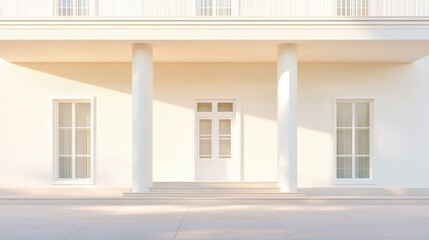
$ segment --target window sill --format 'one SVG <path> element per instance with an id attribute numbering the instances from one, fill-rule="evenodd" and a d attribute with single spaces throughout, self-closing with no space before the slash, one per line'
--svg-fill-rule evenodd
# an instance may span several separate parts
<path id="1" fill-rule="evenodd" d="M 372 179 L 334 179 L 333 182 L 334 185 L 376 185 L 377 183 Z"/>
<path id="2" fill-rule="evenodd" d="M 51 185 L 92 185 L 94 184 L 94 180 L 93 179 L 75 180 L 60 180 L 56 179 L 51 182 Z"/>

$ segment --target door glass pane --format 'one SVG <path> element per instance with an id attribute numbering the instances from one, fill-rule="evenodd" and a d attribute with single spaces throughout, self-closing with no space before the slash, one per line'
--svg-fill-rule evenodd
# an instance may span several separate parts
<path id="1" fill-rule="evenodd" d="M 211 135 L 212 133 L 212 121 L 209 119 L 200 119 L 199 122 L 199 134 L 202 135 Z"/>
<path id="2" fill-rule="evenodd" d="M 337 155 L 351 155 L 352 153 L 352 129 L 337 129 Z"/>
<path id="3" fill-rule="evenodd" d="M 75 121 L 76 127 L 89 127 L 91 126 L 90 111 L 90 103 L 76 103 L 75 106 Z"/>
<path id="4" fill-rule="evenodd" d="M 229 102 L 223 102 L 218 103 L 218 112 L 233 112 L 233 103 Z"/>
<path id="5" fill-rule="evenodd" d="M 76 157 L 75 161 L 75 172 L 76 170 L 75 177 L 78 178 L 90 178 L 91 165 L 90 158 L 91 157 Z"/>
<path id="6" fill-rule="evenodd" d="M 60 178 L 72 178 L 72 157 L 59 157 L 58 176 Z"/>
<path id="7" fill-rule="evenodd" d="M 352 178 L 352 157 L 337 157 L 337 178 Z"/>
<path id="8" fill-rule="evenodd" d="M 222 157 L 222 156 L 226 157 L 230 157 L 231 153 L 231 140 L 229 139 L 220 139 L 219 142 L 219 156 Z"/>
<path id="9" fill-rule="evenodd" d="M 72 104 L 70 103 L 59 103 L 58 105 L 58 109 L 59 113 L 58 118 L 59 127 L 71 127 L 72 123 Z"/>
<path id="10" fill-rule="evenodd" d="M 369 127 L 370 125 L 370 108 L 369 103 L 356 103 L 355 106 L 355 115 L 356 127 Z"/>
<path id="11" fill-rule="evenodd" d="M 355 160 L 355 177 L 358 178 L 362 179 L 369 178 L 370 172 L 370 158 L 368 157 L 356 157 Z"/>
<path id="12" fill-rule="evenodd" d="M 197 112 L 212 112 L 212 103 L 200 102 L 201 103 L 197 103 Z"/>
<path id="13" fill-rule="evenodd" d="M 220 120 L 219 121 L 219 134 L 222 135 L 231 135 L 231 120 L 229 119 L 222 119 Z"/>
<path id="14" fill-rule="evenodd" d="M 202 155 L 207 156 L 211 156 L 212 154 L 212 140 L 210 139 L 200 139 L 199 142 L 199 152 L 200 158 Z"/>
<path id="15" fill-rule="evenodd" d="M 91 133 L 90 129 L 86 128 L 78 128 L 76 129 L 75 142 L 75 153 L 78 155 L 90 155 L 91 147 L 90 143 L 91 143 L 90 139 L 91 137 Z"/>
<path id="16" fill-rule="evenodd" d="M 337 127 L 352 127 L 352 103 L 337 103 Z"/>

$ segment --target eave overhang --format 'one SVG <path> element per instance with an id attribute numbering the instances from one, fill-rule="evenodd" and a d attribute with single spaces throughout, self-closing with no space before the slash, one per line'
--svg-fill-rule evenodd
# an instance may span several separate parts
<path id="1" fill-rule="evenodd" d="M 298 43 L 300 61 L 317 62 L 413 62 L 429 54 L 429 18 L 423 17 L 361 18 L 317 18 L 33 18 L 1 18 L 0 23 L 0 57 L 13 62 L 44 62 L 48 61 L 83 62 L 89 61 L 110 62 L 122 62 L 131 60 L 131 44 L 136 43 L 145 43 L 154 44 L 154 61 L 167 62 L 183 61 L 190 62 L 230 61 L 235 62 L 267 62 L 276 61 L 276 45 L 283 43 Z"/>

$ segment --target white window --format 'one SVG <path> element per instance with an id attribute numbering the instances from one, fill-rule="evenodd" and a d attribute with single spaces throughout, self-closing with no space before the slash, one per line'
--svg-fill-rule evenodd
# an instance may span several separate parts
<path id="1" fill-rule="evenodd" d="M 199 16 L 231 16 L 236 15 L 235 12 L 237 8 L 236 4 L 237 0 L 197 0 L 196 3 L 196 15 Z"/>
<path id="2" fill-rule="evenodd" d="M 340 16 L 368 16 L 368 11 L 369 5 L 368 0 L 337 0 L 337 15 Z"/>
<path id="3" fill-rule="evenodd" d="M 92 183 L 94 163 L 94 152 L 93 140 L 94 132 L 93 103 L 92 99 L 68 99 L 66 100 L 54 100 L 54 180 L 64 183 Z"/>
<path id="4" fill-rule="evenodd" d="M 336 179 L 340 180 L 353 179 L 355 180 L 372 179 L 372 151 L 371 146 L 372 142 L 371 137 L 373 131 L 372 116 L 373 100 L 336 100 L 336 157 L 335 161 L 336 171 Z"/>
<path id="5" fill-rule="evenodd" d="M 234 132 L 235 118 L 235 105 L 233 100 L 205 100 L 196 102 L 196 150 L 197 180 L 210 180 L 219 181 L 232 180 L 237 177 L 236 171 L 237 165 L 234 150 L 234 144 L 235 136 Z"/>
<path id="6" fill-rule="evenodd" d="M 56 3 L 56 8 L 57 16 L 89 16 L 90 14 L 90 0 L 57 0 Z"/>

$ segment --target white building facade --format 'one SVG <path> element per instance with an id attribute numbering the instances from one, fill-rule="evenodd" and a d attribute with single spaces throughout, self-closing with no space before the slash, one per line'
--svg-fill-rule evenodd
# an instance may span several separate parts
<path id="1" fill-rule="evenodd" d="M 285 0 L 267 1 L 245 0 L 134 0 L 130 1 L 96 0 L 0 0 L 0 189 L 129 189 L 137 193 L 149 192 L 155 182 L 275 182 L 281 192 L 350 191 L 356 188 L 395 191 L 419 188 L 429 192 L 429 150 L 426 139 L 429 134 L 429 80 L 429 0 Z"/>

